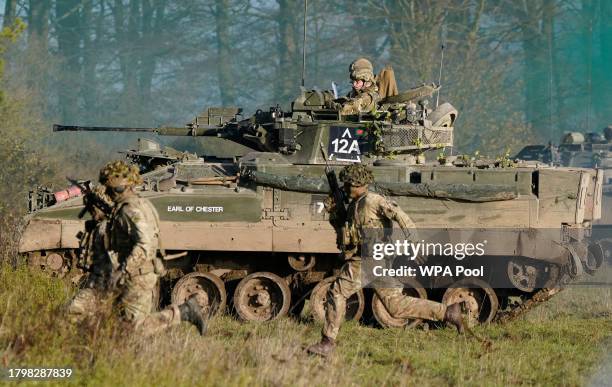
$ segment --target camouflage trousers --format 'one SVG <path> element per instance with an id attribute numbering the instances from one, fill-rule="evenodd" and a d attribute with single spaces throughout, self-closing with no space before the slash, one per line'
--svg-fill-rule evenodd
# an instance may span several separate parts
<path id="1" fill-rule="evenodd" d="M 146 336 L 152 335 L 169 327 L 180 323 L 180 312 L 177 305 L 172 305 L 161 311 L 155 312 L 156 306 L 158 278 L 154 272 L 149 274 L 134 276 L 129 279 L 122 289 L 115 303 L 119 310 L 121 317 L 132 325 L 136 331 Z M 92 316 L 98 311 L 104 295 L 100 290 L 93 288 L 86 288 L 80 290 L 73 299 L 68 308 L 68 315 L 74 322 Z"/>
<path id="2" fill-rule="evenodd" d="M 350 297 L 361 289 L 361 260 L 350 260 L 345 263 L 336 279 L 329 288 L 327 295 L 325 307 L 325 318 L 322 335 L 332 339 L 337 337 L 340 326 L 345 319 L 346 303 Z M 387 310 L 393 317 L 403 319 L 414 318 L 438 321 L 443 320 L 446 310 L 446 306 L 440 303 L 404 295 L 401 288 L 374 288 L 376 293 Z"/>
<path id="3" fill-rule="evenodd" d="M 101 306 L 102 299 L 100 291 L 94 288 L 84 288 L 79 290 L 75 296 L 71 301 L 67 309 L 68 316 L 72 322 L 79 322 L 89 317 L 93 317 L 100 308 Z"/>

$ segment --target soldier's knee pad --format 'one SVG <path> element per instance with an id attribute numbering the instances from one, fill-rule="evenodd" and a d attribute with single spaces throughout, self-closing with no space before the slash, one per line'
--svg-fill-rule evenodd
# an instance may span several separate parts
<path id="1" fill-rule="evenodd" d="M 133 324 L 135 324 L 143 320 L 147 316 L 143 312 L 136 308 L 129 306 L 125 306 L 123 309 L 121 314 L 123 319 L 127 322 Z"/>
<path id="2" fill-rule="evenodd" d="M 81 289 L 74 297 L 71 301 L 67 308 L 69 313 L 84 313 L 88 309 L 94 306 L 96 299 L 94 291 L 91 289 Z"/>

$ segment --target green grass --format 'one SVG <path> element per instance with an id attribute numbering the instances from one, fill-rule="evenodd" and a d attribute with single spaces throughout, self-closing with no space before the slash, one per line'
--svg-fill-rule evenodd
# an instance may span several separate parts
<path id="1" fill-rule="evenodd" d="M 493 325 L 475 328 L 477 334 L 490 340 L 492 344 L 488 346 L 466 336 L 458 336 L 452 329 L 420 330 L 385 330 L 349 323 L 342 326 L 337 353 L 330 359 L 311 358 L 303 353 L 303 347 L 319 339 L 320 324 L 296 321 L 288 318 L 263 324 L 241 323 L 228 316 L 216 318 L 211 322 L 208 335 L 200 338 L 193 327 L 184 324 L 163 334 L 147 339 L 125 334 L 124 327 L 108 316 L 95 323 L 77 326 L 71 324 L 63 317 L 62 309 L 75 290 L 63 281 L 21 268 L 16 271 L 0 267 L 0 366 L 70 366 L 76 371 L 69 384 L 106 385 L 110 384 L 127 385 L 292 385 L 303 386 L 336 385 L 504 385 L 512 384 L 547 385 L 581 385 L 588 382 L 612 344 L 612 292 L 610 288 L 574 288 L 566 290 L 522 319 L 503 326 Z"/>

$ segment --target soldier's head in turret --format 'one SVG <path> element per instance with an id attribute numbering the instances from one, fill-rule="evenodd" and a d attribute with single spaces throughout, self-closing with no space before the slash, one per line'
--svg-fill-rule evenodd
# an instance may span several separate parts
<path id="1" fill-rule="evenodd" d="M 106 188 L 106 192 L 111 199 L 116 202 L 120 201 L 126 197 L 134 194 L 133 190 L 135 186 L 142 183 L 142 179 L 138 170 L 137 166 L 128 164 L 122 160 L 110 162 L 103 167 L 100 172 L 99 180 Z"/>
<path id="2" fill-rule="evenodd" d="M 358 58 L 350 64 L 349 69 L 349 73 L 353 88 L 356 92 L 364 88 L 370 87 L 374 81 L 374 76 L 372 63 L 368 59 L 364 58 Z"/>
<path id="3" fill-rule="evenodd" d="M 364 195 L 368 190 L 368 185 L 374 181 L 372 171 L 362 164 L 356 163 L 348 165 L 342 169 L 339 175 L 340 180 L 343 182 L 346 194 L 352 199 L 356 199 Z"/>

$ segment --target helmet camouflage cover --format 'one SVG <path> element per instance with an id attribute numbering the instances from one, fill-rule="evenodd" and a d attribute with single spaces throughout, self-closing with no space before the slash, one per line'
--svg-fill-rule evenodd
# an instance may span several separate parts
<path id="1" fill-rule="evenodd" d="M 350 64 L 349 69 L 349 73 L 352 80 L 362 80 L 366 82 L 374 80 L 373 68 L 372 64 L 368 59 L 364 58 L 358 58 Z"/>
<path id="2" fill-rule="evenodd" d="M 364 165 L 356 163 L 345 166 L 341 171 L 339 175 L 340 179 L 343 183 L 348 183 L 354 186 L 363 186 L 372 183 L 374 179 L 371 170 Z"/>
<path id="3" fill-rule="evenodd" d="M 110 187 L 125 186 L 132 186 L 143 183 L 137 166 L 128 164 L 122 160 L 117 161 L 110 162 L 101 169 L 99 179 L 100 183 Z"/>

